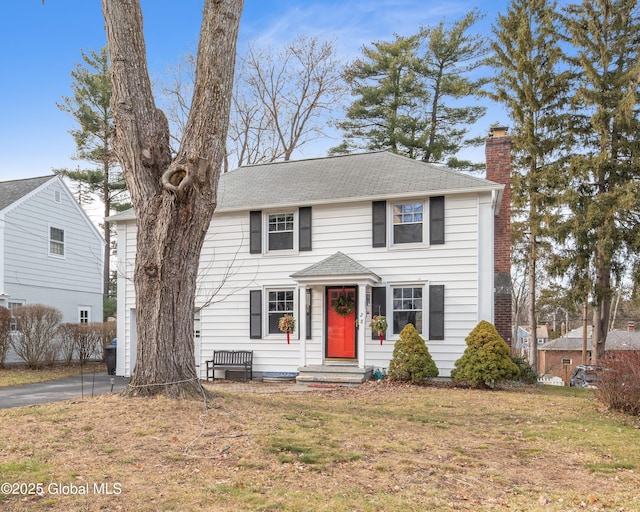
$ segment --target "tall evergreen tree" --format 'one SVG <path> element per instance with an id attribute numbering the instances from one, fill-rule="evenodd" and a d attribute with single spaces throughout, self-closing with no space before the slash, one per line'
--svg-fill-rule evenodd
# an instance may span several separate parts
<path id="1" fill-rule="evenodd" d="M 91 202 L 92 198 L 87 192 L 97 195 L 103 203 L 105 219 L 110 215 L 113 209 L 120 210 L 130 207 L 127 201 L 126 186 L 113 149 L 113 141 L 115 129 L 113 114 L 110 106 L 111 94 L 111 80 L 109 74 L 109 59 L 106 47 L 97 52 L 82 52 L 83 64 L 77 64 L 71 74 L 74 81 L 72 85 L 72 96 L 64 97 L 58 107 L 72 116 L 80 127 L 70 131 L 77 149 L 74 159 L 87 162 L 94 167 L 83 169 L 59 169 L 54 172 L 77 183 L 79 189 L 86 193 L 79 198 L 81 203 Z M 103 278 L 103 294 L 109 296 L 111 233 L 109 222 L 104 220 L 103 233 L 105 243 Z"/>
<path id="2" fill-rule="evenodd" d="M 516 240 L 526 238 L 528 271 L 528 319 L 530 332 L 529 361 L 533 368 L 537 368 L 536 297 L 536 267 L 538 256 L 538 244 L 545 233 L 543 228 L 552 223 L 549 218 L 550 201 L 555 197 L 552 192 L 558 184 L 556 179 L 557 173 L 552 164 L 564 139 L 558 135 L 569 87 L 569 73 L 560 69 L 562 54 L 559 42 L 557 23 L 553 21 L 556 2 L 545 0 L 512 0 L 505 15 L 499 15 L 493 30 L 492 54 L 488 61 L 496 71 L 489 96 L 505 107 L 513 124 L 512 138 L 513 158 L 513 212 L 520 221 L 512 223 Z"/>
<path id="3" fill-rule="evenodd" d="M 483 17 L 475 8 L 462 19 L 449 26 L 441 21 L 437 26 L 424 28 L 419 35 L 423 43 L 423 56 L 420 62 L 420 69 L 429 97 L 427 108 L 429 119 L 426 142 L 422 156 L 423 160 L 429 162 L 441 162 L 449 160 L 449 164 L 458 167 L 470 167 L 472 163 L 449 159 L 465 147 L 474 146 L 484 143 L 484 138 L 466 138 L 470 127 L 485 114 L 486 107 L 478 105 L 458 105 L 456 102 L 462 99 L 477 96 L 487 80 L 471 78 L 472 74 L 484 64 L 483 58 L 487 53 L 489 48 L 486 39 L 470 32 L 471 28 Z"/>
<path id="4" fill-rule="evenodd" d="M 349 152 L 355 149 L 380 150 L 384 149 L 413 158 L 417 158 L 426 141 L 428 120 L 423 108 L 427 98 L 425 90 L 416 71 L 419 66 L 417 54 L 419 43 L 418 36 L 404 37 L 396 35 L 393 42 L 378 41 L 362 49 L 363 56 L 346 68 L 344 77 L 355 99 L 346 111 L 346 119 L 337 125 L 345 133 L 345 140 L 339 147 L 331 149 L 333 153 Z"/>
<path id="5" fill-rule="evenodd" d="M 596 362 L 602 358 L 610 315 L 613 289 L 637 258 L 637 244 L 634 261 L 633 245 L 638 243 L 637 217 L 640 210 L 640 147 L 638 109 L 638 82 L 640 75 L 640 12 L 637 0 L 585 0 L 581 3 L 570 5 L 563 10 L 563 20 L 575 51 L 570 61 L 578 72 L 572 132 L 582 149 L 572 157 L 567 168 L 570 185 L 565 191 L 564 201 L 572 212 L 564 226 L 564 234 L 568 235 L 573 247 L 566 255 L 565 266 L 575 278 L 585 273 L 587 266 L 593 283 L 592 300 L 594 305 L 592 357 Z"/>
<path id="6" fill-rule="evenodd" d="M 419 33 L 408 37 L 396 36 L 392 42 L 379 41 L 363 49 L 363 56 L 346 69 L 345 79 L 355 99 L 346 111 L 346 119 L 337 125 L 344 133 L 345 141 L 331 152 L 338 153 L 356 149 L 387 150 L 429 162 L 446 162 L 461 167 L 470 167 L 470 163 L 451 158 L 463 148 L 480 142 L 475 139 L 466 139 L 468 127 L 484 114 L 485 107 L 460 105 L 463 99 L 477 94 L 483 81 L 470 79 L 472 73 L 480 66 L 487 47 L 483 38 L 469 33 L 470 29 L 481 17 L 475 10 L 449 27 L 443 23 L 433 27 L 422 28 Z"/>

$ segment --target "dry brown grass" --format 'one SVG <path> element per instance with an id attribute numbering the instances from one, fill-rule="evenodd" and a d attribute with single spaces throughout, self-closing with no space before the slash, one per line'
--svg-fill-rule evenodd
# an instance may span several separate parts
<path id="1" fill-rule="evenodd" d="M 640 461 L 637 424 L 630 419 L 605 413 L 589 391 L 557 388 L 484 391 L 369 383 L 360 387 L 299 393 L 256 394 L 221 391 L 204 409 L 202 402 L 123 398 L 112 396 L 0 411 L 0 482 L 43 483 L 45 493 L 39 496 L 0 496 L 0 508 L 12 511 L 207 511 L 430 511 L 469 510 L 550 511 L 595 510 L 629 511 L 640 510 L 638 465 Z M 89 496 L 53 495 L 50 483 L 88 485 Z M 116 494 L 97 494 L 93 484 L 107 488 Z"/>

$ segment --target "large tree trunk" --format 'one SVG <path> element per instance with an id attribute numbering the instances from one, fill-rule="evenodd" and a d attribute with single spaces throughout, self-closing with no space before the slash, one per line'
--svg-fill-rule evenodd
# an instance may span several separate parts
<path id="1" fill-rule="evenodd" d="M 139 0 L 102 0 L 111 62 L 112 86 L 112 107 L 116 123 L 115 149 L 122 166 L 136 216 L 138 230 L 135 275 L 138 352 L 136 366 L 126 394 L 132 396 L 166 395 L 172 397 L 201 396 L 202 389 L 196 370 L 194 355 L 193 324 L 196 281 L 201 248 L 216 205 L 217 182 L 224 157 L 239 23 L 243 0 L 205 0 L 192 105 L 180 148 L 175 159 L 171 160 L 168 124 L 163 113 L 155 107 L 147 67 Z"/>

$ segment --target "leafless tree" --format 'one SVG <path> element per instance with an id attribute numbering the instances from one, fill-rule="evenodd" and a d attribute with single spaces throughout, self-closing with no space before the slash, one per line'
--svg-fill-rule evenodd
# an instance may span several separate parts
<path id="1" fill-rule="evenodd" d="M 269 47 L 251 46 L 245 56 L 239 60 L 233 95 L 227 145 L 226 171 L 232 167 L 290 159 L 294 151 L 323 135 L 322 128 L 329 124 L 330 111 L 335 107 L 345 86 L 341 76 L 341 66 L 336 57 L 336 50 L 333 42 L 321 41 L 316 37 L 299 36 L 279 51 Z M 194 79 L 195 59 L 188 54 L 179 65 L 169 71 L 170 81 L 160 84 L 160 92 L 166 103 L 166 111 L 170 122 L 179 134 L 184 128 L 190 106 L 188 99 Z"/>

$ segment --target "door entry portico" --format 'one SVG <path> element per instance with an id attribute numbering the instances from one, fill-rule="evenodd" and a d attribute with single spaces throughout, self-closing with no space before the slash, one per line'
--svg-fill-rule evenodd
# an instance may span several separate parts
<path id="1" fill-rule="evenodd" d="M 327 324 L 326 357 L 340 359 L 356 359 L 356 348 L 357 328 L 356 324 L 357 312 L 357 295 L 355 287 L 327 287 Z M 347 303 L 347 308 L 335 307 Z"/>

